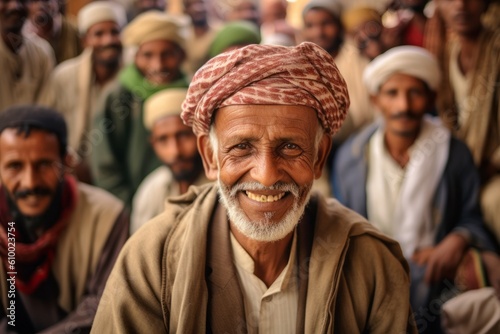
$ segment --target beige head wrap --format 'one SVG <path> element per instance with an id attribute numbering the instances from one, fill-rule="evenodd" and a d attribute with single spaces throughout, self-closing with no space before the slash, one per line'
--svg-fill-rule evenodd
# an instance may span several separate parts
<path id="1" fill-rule="evenodd" d="M 182 34 L 183 22 L 179 19 L 171 15 L 157 11 L 148 11 L 138 16 L 125 27 L 122 38 L 123 44 L 126 46 L 138 46 L 144 43 L 156 40 L 167 40 L 177 44 L 184 49 L 185 40 Z"/>
<path id="2" fill-rule="evenodd" d="M 144 114 L 143 118 L 144 124 L 147 129 L 151 129 L 156 121 L 164 117 L 175 115 L 180 116 L 182 109 L 181 107 L 187 93 L 187 88 L 169 88 L 171 89 L 166 89 L 154 94 L 145 101 L 144 108 Z"/>
<path id="3" fill-rule="evenodd" d="M 316 110 L 319 120 L 328 134 L 333 134 L 340 128 L 349 106 L 349 98 L 346 83 L 337 68 L 331 55 L 314 43 L 305 42 L 295 47 L 264 45 L 251 45 L 216 56 L 206 63 L 195 75 L 190 85 L 181 116 L 187 125 L 192 125 L 195 134 L 208 133 L 214 111 L 219 108 L 230 105 L 254 105 L 263 104 L 308 106 Z"/>
<path id="4" fill-rule="evenodd" d="M 116 22 L 121 28 L 126 25 L 127 21 L 125 9 L 118 3 L 110 1 L 95 1 L 88 4 L 79 10 L 77 18 L 79 34 L 85 34 L 89 28 L 95 24 L 108 21 Z"/>
<path id="5" fill-rule="evenodd" d="M 362 24 L 370 22 L 376 22 L 381 25 L 382 20 L 381 15 L 378 11 L 370 7 L 366 7 L 354 7 L 350 9 L 345 11 L 342 15 L 342 22 L 344 27 L 347 32 L 351 32 Z"/>
<path id="6" fill-rule="evenodd" d="M 410 75 L 422 80 L 428 85 L 430 89 L 435 91 L 440 83 L 441 75 L 439 64 L 433 55 L 428 51 L 420 47 L 412 46 L 399 46 L 389 50 L 375 58 L 365 69 L 363 75 L 363 80 L 370 94 L 376 95 L 380 87 L 389 77 L 396 73 L 400 73 Z"/>

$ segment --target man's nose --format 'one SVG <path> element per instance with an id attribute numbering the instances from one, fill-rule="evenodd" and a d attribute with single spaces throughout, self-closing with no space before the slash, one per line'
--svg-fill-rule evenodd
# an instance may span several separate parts
<path id="1" fill-rule="evenodd" d="M 280 181 L 283 173 L 281 167 L 280 158 L 276 156 L 273 152 L 263 152 L 256 160 L 251 170 L 250 175 L 254 180 L 267 187 L 271 187 L 279 181 Z"/>

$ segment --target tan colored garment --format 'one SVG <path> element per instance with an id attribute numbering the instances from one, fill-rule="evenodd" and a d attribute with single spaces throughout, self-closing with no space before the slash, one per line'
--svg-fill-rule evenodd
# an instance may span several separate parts
<path id="1" fill-rule="evenodd" d="M 68 127 L 69 141 L 69 145 L 73 150 L 78 151 L 87 159 L 92 147 L 92 136 L 85 137 L 92 127 L 93 119 L 102 99 L 103 93 L 109 85 L 101 86 L 95 83 L 95 76 L 93 71 L 92 56 L 92 49 L 86 49 L 80 56 L 61 63 L 54 70 L 52 80 L 52 88 L 54 96 L 53 107 L 64 115 Z"/>
<path id="2" fill-rule="evenodd" d="M 124 207 L 123 203 L 108 193 L 98 188 L 78 183 L 78 202 L 67 227 L 61 234 L 52 268 L 56 280 L 59 285 L 59 305 L 64 311 L 69 312 L 75 309 L 84 295 L 87 281 L 94 273 L 100 259 L 102 251 L 114 224 Z M 2 306 L 7 307 L 7 287 L 6 275 L 4 266 L 0 266 L 0 283 Z"/>
<path id="3" fill-rule="evenodd" d="M 165 166 L 160 166 L 147 176 L 141 183 L 134 196 L 132 206 L 131 222 L 130 233 L 133 234 L 142 226 L 156 216 L 162 213 L 165 207 L 165 202 L 167 198 L 180 195 L 179 185 L 169 168 Z M 198 186 L 209 182 L 202 170 L 200 177 L 192 184 Z"/>
<path id="4" fill-rule="evenodd" d="M 488 287 L 469 291 L 451 299 L 443 304 L 442 308 L 443 326 L 445 333 L 452 334 L 496 334 L 500 333 L 500 302 L 495 295 L 494 288 Z"/>
<path id="5" fill-rule="evenodd" d="M 489 162 L 494 163 L 496 168 L 500 170 L 500 161 L 492 161 L 492 156 L 500 156 L 500 87 L 498 83 L 500 79 L 500 32 L 484 30 L 480 36 L 479 57 L 474 70 L 468 76 L 469 83 L 467 99 L 464 100 L 463 107 L 457 105 L 457 101 L 454 96 L 452 86 L 449 80 L 450 51 L 459 40 L 454 39 L 450 41 L 444 63 L 444 78 L 441 92 L 437 95 L 440 97 L 439 110 L 445 124 L 456 130 L 456 135 L 467 144 L 472 153 L 476 166 L 480 167 Z M 464 122 L 458 127 L 458 115 L 459 111 Z"/>
<path id="6" fill-rule="evenodd" d="M 7 107 L 18 104 L 24 104 L 37 103 L 46 104 L 49 90 L 49 79 L 55 63 L 54 55 L 50 46 L 47 42 L 36 36 L 24 36 L 22 45 L 17 53 L 13 53 L 7 46 L 4 41 L 0 37 L 0 64 L 2 73 L 0 83 L 0 112 Z"/>
<path id="7" fill-rule="evenodd" d="M 186 73 L 192 76 L 208 59 L 207 53 L 210 46 L 217 33 L 218 29 L 210 28 L 210 30 L 201 37 L 196 37 L 193 30 L 190 35 L 186 42 L 186 49 L 187 59 L 184 64 Z"/>
<path id="8" fill-rule="evenodd" d="M 335 62 L 346 82 L 348 89 L 350 100 L 349 116 L 351 116 L 355 130 L 356 130 L 372 122 L 374 118 L 373 108 L 370 101 L 368 92 L 362 80 L 363 71 L 369 62 L 367 59 L 360 55 L 359 51 L 351 40 L 347 39 L 342 46 L 336 58 L 335 56 Z"/>
<path id="9" fill-rule="evenodd" d="M 92 328 L 92 333 L 205 333 L 208 325 L 214 333 L 235 332 L 246 332 L 242 295 L 230 254 L 228 221 L 213 220 L 213 212 L 218 203 L 217 188 L 214 184 L 197 188 L 192 187 L 184 197 L 170 200 L 163 214 L 157 217 L 135 234 L 124 247 L 109 279 Z M 299 312 L 305 315 L 303 324 L 297 326 L 297 331 L 303 333 L 371 333 L 416 332 L 410 320 L 408 268 L 397 243 L 380 234 L 360 216 L 340 205 L 336 200 L 313 196 L 309 206 L 307 218 L 310 222 L 298 226 L 299 291 L 305 300 L 299 303 Z"/>
<path id="10" fill-rule="evenodd" d="M 54 50 L 55 55 L 57 64 L 69 59 L 76 57 L 83 51 L 81 40 L 78 30 L 75 24 L 63 16 L 62 19 L 61 29 L 59 33 L 50 43 Z"/>
<path id="11" fill-rule="evenodd" d="M 479 57 L 474 70 L 466 75 L 469 83 L 467 96 L 462 105 L 458 105 L 452 89 L 452 85 L 449 80 L 444 80 L 441 90 L 438 94 L 439 100 L 439 111 L 444 123 L 455 129 L 456 136 L 465 142 L 471 151 L 475 164 L 479 169 L 482 180 L 482 189 L 481 204 L 486 222 L 497 234 L 500 229 L 500 217 L 499 213 L 500 201 L 499 191 L 500 187 L 498 180 L 500 169 L 500 42 L 500 31 L 484 30 L 480 36 Z M 444 79 L 449 78 L 450 50 L 458 49 L 458 40 L 452 39 L 448 46 L 444 62 Z M 495 169 L 496 173 L 493 177 L 489 169 Z"/>

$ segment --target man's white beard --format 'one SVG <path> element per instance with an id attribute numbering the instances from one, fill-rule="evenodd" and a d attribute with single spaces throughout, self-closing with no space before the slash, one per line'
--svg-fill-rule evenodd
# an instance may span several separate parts
<path id="1" fill-rule="evenodd" d="M 231 188 L 222 183 L 218 177 L 219 192 L 221 196 L 221 201 L 227 210 L 230 221 L 240 232 L 249 238 L 257 241 L 270 242 L 281 240 L 290 233 L 300 221 L 306 206 L 309 201 L 311 192 L 311 186 L 306 190 L 307 192 L 303 201 L 299 204 L 300 198 L 300 188 L 295 184 L 287 184 L 281 183 L 270 187 L 266 187 L 256 182 L 239 183 Z M 257 191 L 266 190 L 276 190 L 284 192 L 289 192 L 294 198 L 294 202 L 292 207 L 279 222 L 272 222 L 273 212 L 265 213 L 264 218 L 259 221 L 250 221 L 247 216 L 241 208 L 236 197 L 239 191 Z"/>

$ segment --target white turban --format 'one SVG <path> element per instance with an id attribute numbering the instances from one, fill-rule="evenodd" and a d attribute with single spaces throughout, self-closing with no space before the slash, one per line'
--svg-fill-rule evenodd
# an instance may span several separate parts
<path id="1" fill-rule="evenodd" d="M 388 80 L 390 76 L 396 73 L 406 74 L 417 78 L 425 82 L 431 90 L 436 91 L 440 83 L 441 77 L 441 73 L 439 65 L 435 57 L 428 51 L 420 47 L 412 46 L 399 46 L 391 49 L 380 55 L 368 64 L 363 73 L 363 81 L 367 88 L 369 93 L 374 95 L 378 93 L 380 86 Z"/>
<path id="2" fill-rule="evenodd" d="M 179 118 L 182 111 L 182 104 L 187 94 L 187 88 L 170 88 L 158 92 L 154 94 L 145 101 L 144 108 L 144 114 L 143 118 L 144 124 L 147 129 L 151 129 L 156 121 L 167 116 L 177 115 Z"/>
<path id="3" fill-rule="evenodd" d="M 340 18 L 342 10 L 342 6 L 340 2 L 337 0 L 312 0 L 307 3 L 303 9 L 302 14 L 303 17 L 309 10 L 317 8 L 323 9 L 327 11 L 332 15 L 337 18 Z"/>
<path id="4" fill-rule="evenodd" d="M 110 1 L 96 1 L 88 4 L 79 10 L 77 18 L 79 34 L 85 34 L 89 28 L 95 24 L 108 21 L 116 22 L 121 28 L 126 25 L 127 21 L 125 9 L 118 3 Z"/>

